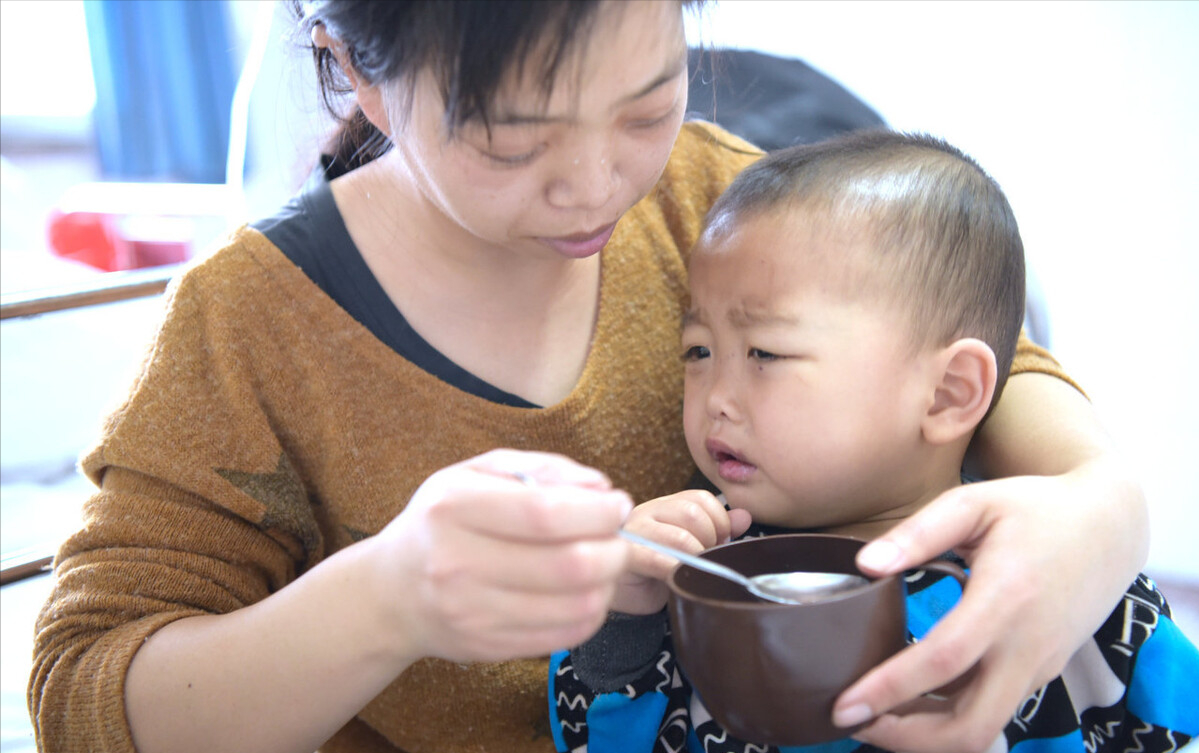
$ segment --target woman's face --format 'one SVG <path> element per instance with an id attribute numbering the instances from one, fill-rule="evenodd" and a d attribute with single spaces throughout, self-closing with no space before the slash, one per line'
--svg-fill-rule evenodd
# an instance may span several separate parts
<path id="1" fill-rule="evenodd" d="M 433 212 L 434 221 L 444 221 L 485 243 L 529 254 L 581 258 L 600 252 L 619 218 L 650 191 L 661 174 L 682 123 L 687 97 L 686 45 L 679 3 L 644 0 L 637 2 L 610 2 L 600 6 L 593 28 L 561 66 L 548 101 L 535 84 L 512 80 L 497 93 L 489 133 L 481 122 L 467 122 L 449 138 L 444 121 L 445 106 L 432 75 L 424 72 L 418 79 L 407 118 L 390 120 L 398 124 L 393 159 Z"/>

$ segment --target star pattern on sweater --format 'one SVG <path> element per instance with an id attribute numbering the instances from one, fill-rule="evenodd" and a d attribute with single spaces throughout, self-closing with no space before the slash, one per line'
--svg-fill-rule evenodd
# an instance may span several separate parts
<path id="1" fill-rule="evenodd" d="M 544 738 L 552 738 L 552 731 L 548 716 L 539 717 L 532 725 L 530 741 L 535 741 Z"/>
<path id="2" fill-rule="evenodd" d="M 243 493 L 261 503 L 265 509 L 262 517 L 256 524 L 261 530 L 268 531 L 275 529 L 283 531 L 296 537 L 308 553 L 315 551 L 319 541 L 319 532 L 311 508 L 313 504 L 286 454 L 281 452 L 274 471 L 265 472 L 251 472 L 215 467 L 215 472 Z"/>

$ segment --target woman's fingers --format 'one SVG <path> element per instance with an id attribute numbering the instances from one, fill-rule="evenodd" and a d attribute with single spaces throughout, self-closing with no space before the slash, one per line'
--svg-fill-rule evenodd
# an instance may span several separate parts
<path id="1" fill-rule="evenodd" d="M 1036 651 L 1021 652 L 1019 640 L 1013 645 L 1004 644 L 987 625 L 1005 625 L 1007 616 L 963 602 L 933 629 L 924 640 L 908 648 L 867 675 L 839 699 L 834 711 L 834 720 L 845 725 L 873 718 L 874 722 L 853 736 L 885 750 L 958 753 L 988 750 L 1031 690 L 1029 666 L 1041 660 Z"/>
<path id="2" fill-rule="evenodd" d="M 557 455 L 509 451 L 494 451 L 439 472 L 430 477 L 414 496 L 409 507 L 415 510 L 423 508 L 431 523 L 473 531 L 482 536 L 532 542 L 563 541 L 595 537 L 612 536 L 632 509 L 632 501 L 625 492 L 613 489 L 603 474 Z"/>
<path id="3" fill-rule="evenodd" d="M 961 486 L 947 491 L 886 533 L 862 548 L 857 557 L 857 564 L 866 572 L 879 576 L 892 574 L 916 567 L 954 548 L 976 541 L 984 535 L 991 522 L 987 506 L 979 503 L 971 486 Z"/>
<path id="4" fill-rule="evenodd" d="M 633 505 L 627 494 L 614 488 L 603 474 L 558 455 L 503 450 L 490 452 L 436 472 L 416 491 L 405 509 L 381 533 L 366 542 L 377 565 L 375 581 L 383 618 L 412 640 L 422 654 L 460 661 L 496 660 L 541 654 L 583 640 L 602 623 L 630 552 L 616 534 Z"/>
<path id="5" fill-rule="evenodd" d="M 861 558 L 879 557 L 869 570 L 887 572 L 916 566 L 952 548 L 970 565 L 970 576 L 961 601 L 918 643 L 871 671 L 838 699 L 834 718 L 843 725 L 874 716 L 879 717 L 860 737 L 887 750 L 984 750 L 1031 692 L 1059 675 L 1069 658 L 1107 616 L 1120 594 L 1110 595 L 1120 582 L 1120 564 L 1108 575 L 1109 564 L 1095 557 L 1094 541 L 1101 538 L 1086 516 L 1089 495 L 1081 493 L 1075 478 L 1067 477 L 1019 477 L 969 485 L 941 496 L 881 540 L 892 544 L 893 562 L 883 563 L 878 550 Z M 942 709 L 913 711 L 907 704 L 949 684 L 951 703 Z M 1071 583 L 1069 599 L 1062 595 L 1060 583 Z"/>
<path id="6" fill-rule="evenodd" d="M 1014 661 L 988 660 L 979 665 L 977 674 L 971 682 L 942 700 L 925 699 L 904 708 L 902 714 L 884 714 L 869 726 L 855 734 L 855 738 L 883 749 L 897 752 L 916 751 L 923 753 L 980 753 L 991 750 L 1028 693 L 1025 674 Z"/>
<path id="7" fill-rule="evenodd" d="M 834 722 L 844 727 L 858 724 L 952 683 L 975 665 L 990 646 L 993 638 L 987 628 L 987 617 L 964 603 L 959 605 L 931 630 L 924 640 L 906 648 L 868 673 L 838 698 L 834 708 Z"/>
<path id="8" fill-rule="evenodd" d="M 535 594 L 571 593 L 612 584 L 624 569 L 627 551 L 624 542 L 616 538 L 571 540 L 564 542 L 550 541 L 539 544 L 468 534 L 461 537 L 456 545 L 431 552 L 423 569 L 424 577 L 437 588 L 453 588 L 460 581 L 476 579 L 492 588 Z"/>
<path id="9" fill-rule="evenodd" d="M 462 465 L 471 469 L 514 480 L 529 485 L 553 486 L 557 485 L 587 487 L 607 491 L 613 487 L 606 475 L 597 469 L 578 463 L 565 456 L 552 453 L 497 449 L 465 461 Z"/>

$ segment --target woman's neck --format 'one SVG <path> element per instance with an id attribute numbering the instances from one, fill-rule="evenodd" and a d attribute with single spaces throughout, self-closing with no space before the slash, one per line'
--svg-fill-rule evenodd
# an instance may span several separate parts
<path id="1" fill-rule="evenodd" d="M 378 282 L 415 331 L 445 356 L 484 381 L 539 405 L 552 405 L 568 395 L 584 369 L 598 314 L 600 255 L 580 260 L 524 254 L 480 240 L 442 213 L 385 156 L 334 181 L 331 188 L 350 235 Z"/>

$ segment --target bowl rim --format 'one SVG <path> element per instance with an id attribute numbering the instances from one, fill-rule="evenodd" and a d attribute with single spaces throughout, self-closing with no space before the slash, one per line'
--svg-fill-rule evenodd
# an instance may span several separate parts
<path id="1" fill-rule="evenodd" d="M 860 571 L 857 572 L 868 580 L 868 584 L 807 604 L 785 604 L 760 599 L 753 601 L 737 601 L 700 595 L 686 589 L 677 583 L 678 574 L 685 570 L 703 573 L 698 569 L 681 563 L 667 576 L 666 583 L 673 600 L 678 600 L 739 611 L 756 611 L 798 608 L 817 609 L 824 606 L 839 603 L 849 598 L 888 587 L 901 574 L 893 574 L 876 578 Z M 792 539 L 823 539 L 858 543 L 860 548 L 870 542 L 857 537 L 837 534 L 796 532 L 798 533 L 773 534 L 739 539 L 704 550 L 699 556 L 707 558 L 710 553 L 741 545 L 751 544 L 765 540 Z"/>

